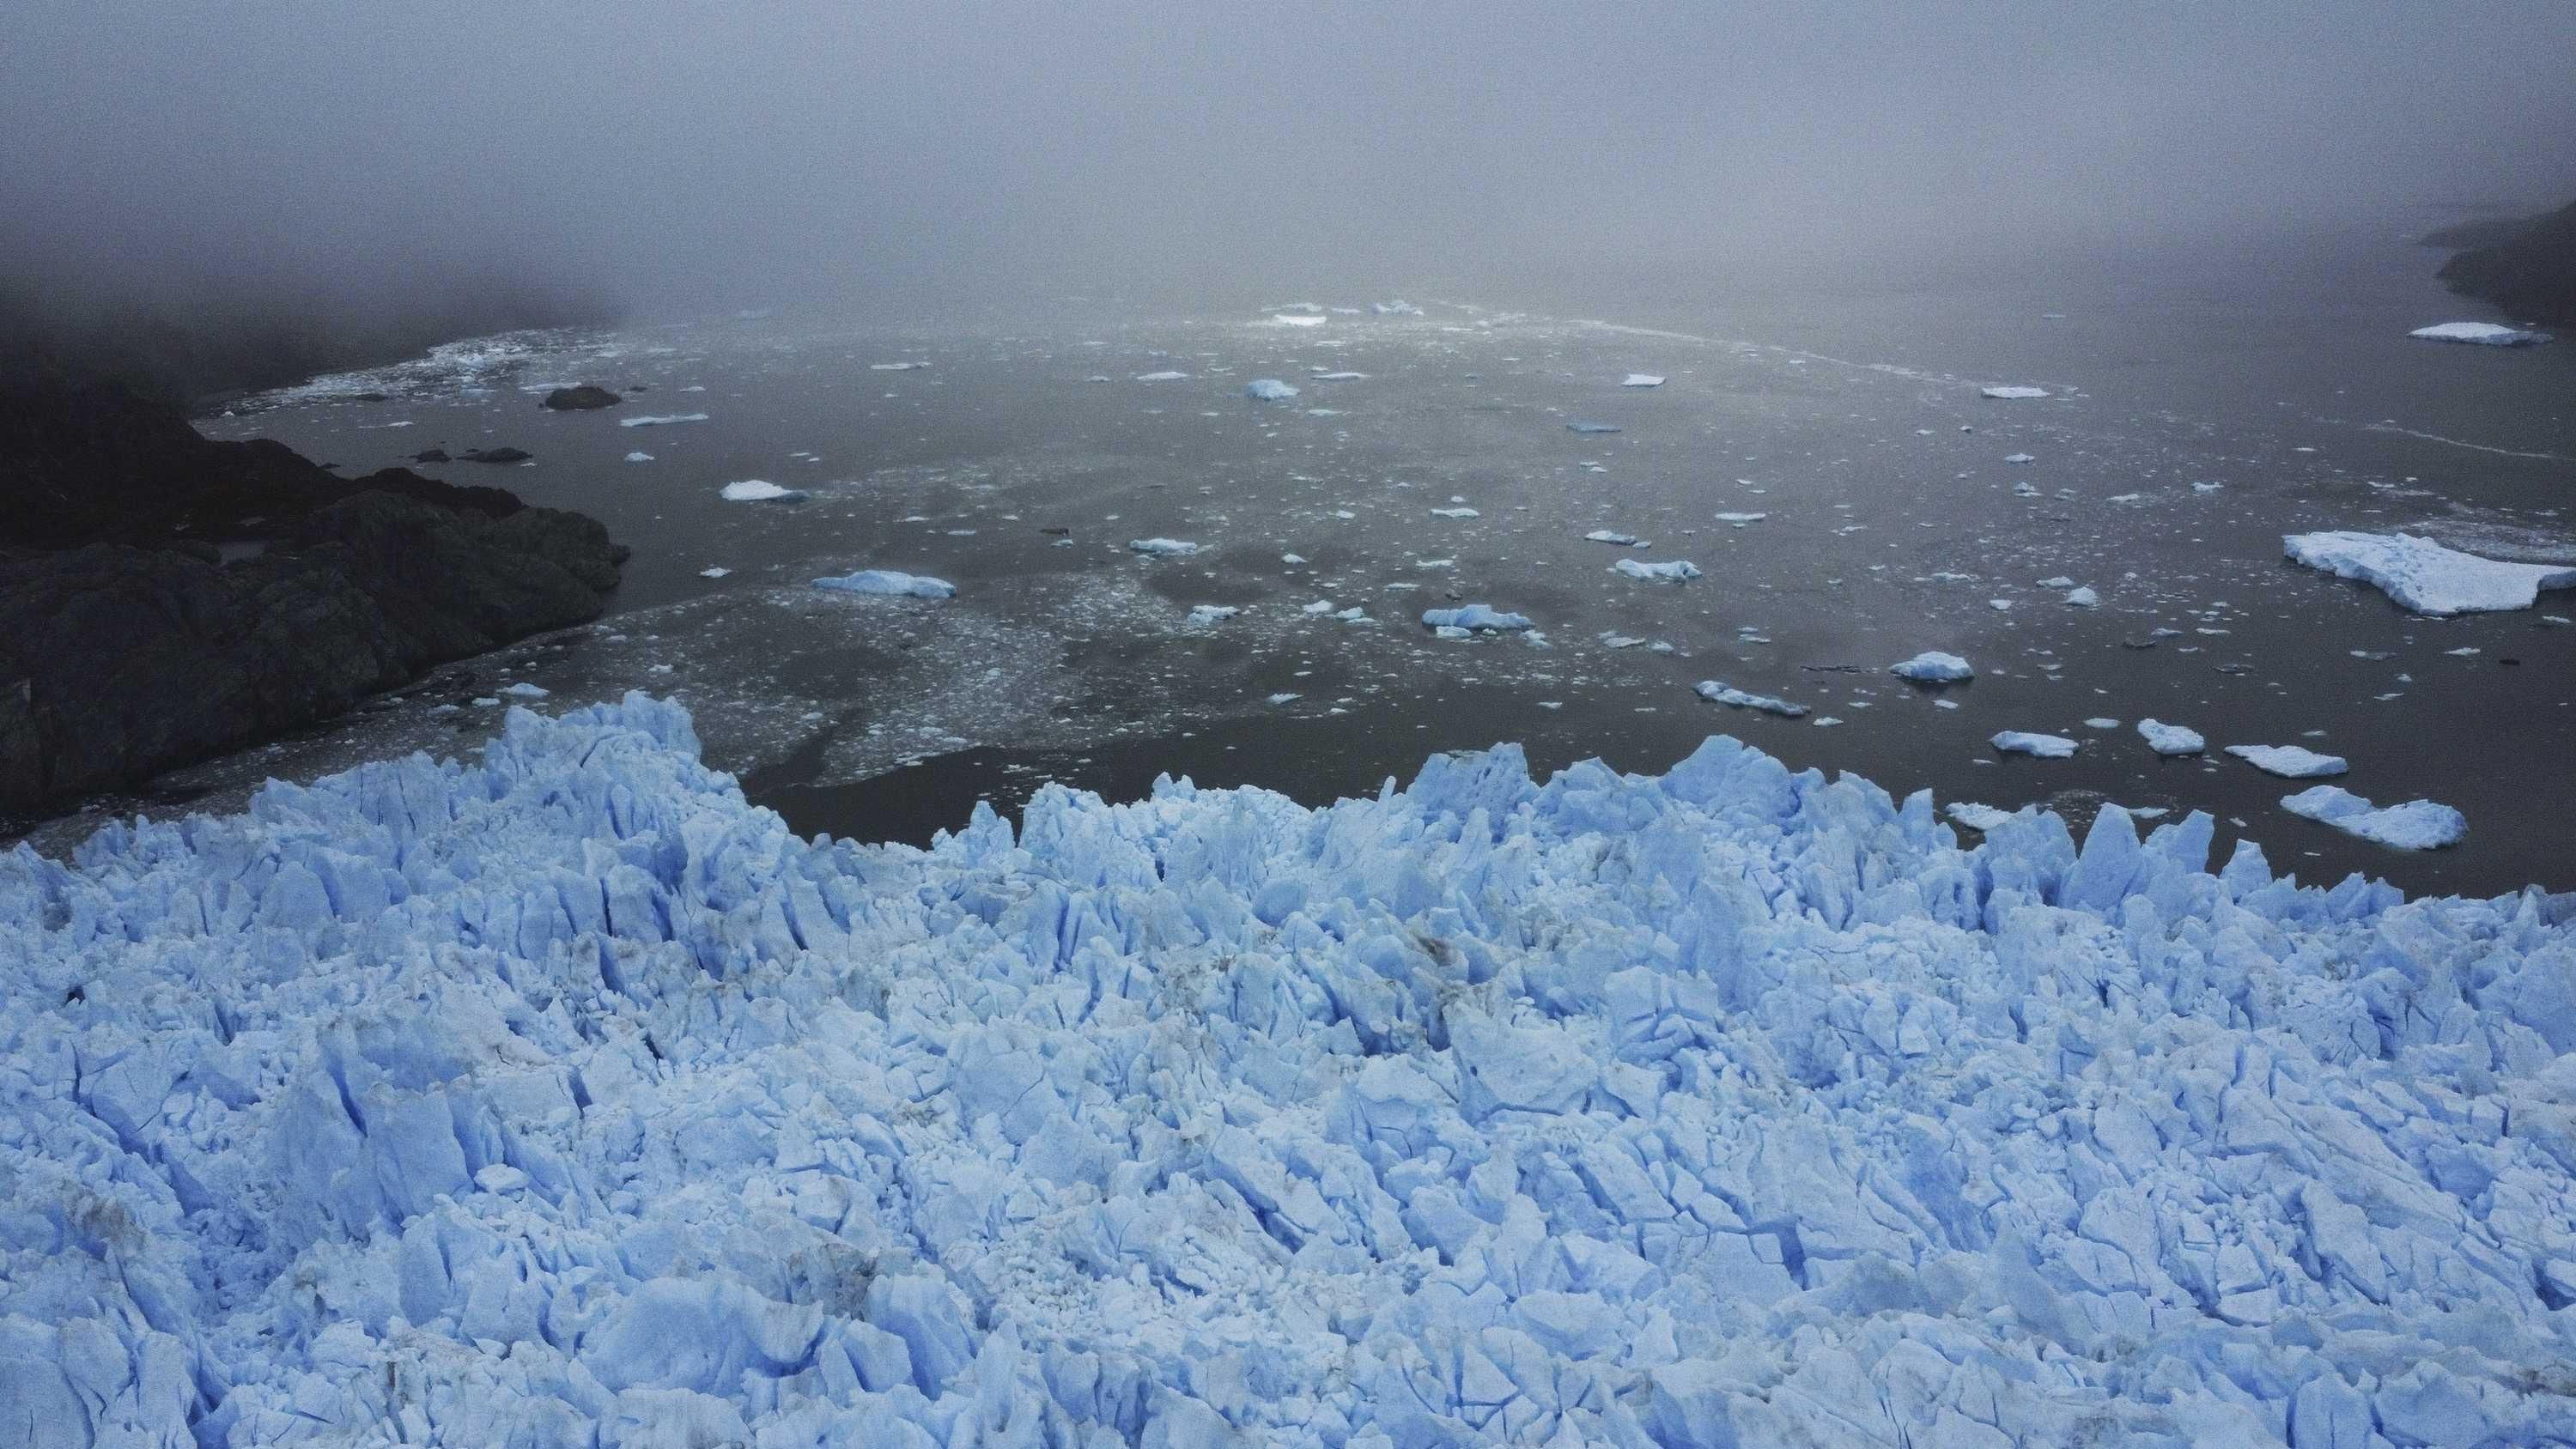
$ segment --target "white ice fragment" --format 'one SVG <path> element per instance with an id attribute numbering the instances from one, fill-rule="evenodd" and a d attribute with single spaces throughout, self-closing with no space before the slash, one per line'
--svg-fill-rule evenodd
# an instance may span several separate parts
<path id="1" fill-rule="evenodd" d="M 1991 399 L 2008 400 L 2042 399 L 2051 396 L 2046 389 L 2032 386 L 2005 385 L 1981 387 L 1981 396 Z"/>
<path id="2" fill-rule="evenodd" d="M 1676 560 L 1650 563 L 1632 558 L 1622 558 L 1615 561 L 1610 570 L 1640 581 L 1667 582 L 1678 583 L 1701 577 L 1701 570 L 1688 560 Z"/>
<path id="3" fill-rule="evenodd" d="M 1811 711 L 1805 706 L 1791 703 L 1777 697 L 1752 694 L 1715 680 L 1704 680 L 1694 686 L 1695 693 L 1701 698 L 1719 704 L 1773 714 L 1787 718 L 1805 717 Z"/>
<path id="4" fill-rule="evenodd" d="M 742 502 L 795 502 L 810 496 L 804 490 L 790 489 L 765 480 L 747 479 L 727 483 L 720 489 L 720 495 L 725 501 Z"/>
<path id="5" fill-rule="evenodd" d="M 2199 732 L 2186 727 L 2161 722 L 2152 718 L 2140 720 L 2137 730 L 2157 756 L 2173 757 L 2200 755 L 2205 751 L 2205 737 Z"/>
<path id="6" fill-rule="evenodd" d="M 1452 519 L 1468 519 L 1480 517 L 1479 511 L 1472 507 L 1457 506 L 1459 507 L 1439 507 L 1429 510 L 1433 516 Z"/>
<path id="7" fill-rule="evenodd" d="M 1272 313 L 1268 320 L 1273 325 L 1300 327 L 1314 327 L 1324 325 L 1327 320 L 1326 316 L 1319 314 L 1292 312 Z"/>
<path id="8" fill-rule="evenodd" d="M 2413 338 L 2446 342 L 2509 347 L 2533 345 L 2551 340 L 2549 333 L 2520 329 L 2488 322 L 2456 321 L 2431 325 L 2413 330 L 2408 335 Z"/>
<path id="9" fill-rule="evenodd" d="M 729 576 L 733 572 L 730 568 L 718 565 L 709 567 L 700 571 L 700 576 L 711 579 L 718 579 Z"/>
<path id="10" fill-rule="evenodd" d="M 1151 556 L 1170 557 L 1185 556 L 1199 552 L 1201 545 L 1196 542 L 1158 537 L 1131 540 L 1127 547 L 1132 551 Z"/>
<path id="11" fill-rule="evenodd" d="M 1470 631 L 1510 631 L 1531 629 L 1534 623 L 1529 617 L 1515 612 L 1500 611 L 1485 603 L 1472 603 L 1456 608 L 1426 610 L 1420 617 L 1424 625 L 1435 628 L 1458 628 Z"/>
<path id="12" fill-rule="evenodd" d="M 1336 606 L 1330 599 L 1312 601 L 1302 607 L 1301 613 L 1311 616 L 1331 613 L 1335 610 Z"/>
<path id="13" fill-rule="evenodd" d="M 2098 607 L 2100 600 L 2097 592 L 2089 586 L 2073 588 L 2064 595 L 2062 602 L 2069 606 L 2089 608 Z"/>
<path id="14" fill-rule="evenodd" d="M 1584 535 L 1586 541 L 1622 546 L 1631 546 L 1640 542 L 1635 535 L 1609 529 L 1596 529 Z"/>
<path id="15" fill-rule="evenodd" d="M 2025 452 L 2018 452 L 2005 456 L 2003 461 L 2008 464 L 2018 465 L 2031 463 L 2036 461 L 2035 455 Z"/>
<path id="16" fill-rule="evenodd" d="M 1237 616 L 1241 611 L 1239 606 L 1201 604 L 1194 606 L 1189 611 L 1187 622 L 1195 627 L 1212 625 Z"/>
<path id="17" fill-rule="evenodd" d="M 2325 823 L 2353 836 L 2395 848 L 2423 850 L 2453 846 L 2466 834 L 2465 817 L 2453 807 L 2421 799 L 2387 807 L 2375 807 L 2371 801 L 2334 785 L 2319 785 L 2283 798 L 2280 804 L 2292 813 Z"/>
<path id="18" fill-rule="evenodd" d="M 871 370 L 887 372 L 927 369 L 928 363 L 920 361 L 898 361 L 890 362 L 873 363 L 869 365 Z"/>
<path id="19" fill-rule="evenodd" d="M 1993 831 L 2014 818 L 2013 812 L 1980 803 L 1964 801 L 1952 801 L 1945 807 L 1944 814 L 1952 821 L 1962 826 L 1982 832 Z"/>
<path id="20" fill-rule="evenodd" d="M 532 699 L 549 697 L 550 691 L 534 684 L 525 682 L 518 682 L 502 687 L 499 691 L 501 695 Z"/>
<path id="21" fill-rule="evenodd" d="M 1640 373 L 1630 373 L 1623 379 L 1622 386 L 1632 388 L 1652 388 L 1661 386 L 1666 379 L 1663 375 Z"/>
<path id="22" fill-rule="evenodd" d="M 1306 564 L 1308 560 L 1303 556 L 1293 553 L 1283 553 L 1280 557 L 1283 564 L 1293 566 Z"/>
<path id="23" fill-rule="evenodd" d="M 2045 759 L 2059 759 L 2071 757 L 2078 751 L 2078 741 L 2062 736 L 2024 731 L 2007 730 L 1998 732 L 1989 739 L 1992 747 L 2000 752 L 2022 754 Z"/>
<path id="24" fill-rule="evenodd" d="M 1298 396 L 1300 389 L 1282 380 L 1273 378 L 1257 378 L 1246 384 L 1245 391 L 1248 397 L 1262 401 L 1282 401 Z"/>
<path id="25" fill-rule="evenodd" d="M 1767 519 L 1767 512 L 1720 512 L 1713 515 L 1713 520 L 1740 527 Z"/>
<path id="26" fill-rule="evenodd" d="M 1140 382 L 1157 382 L 1183 380 L 1190 376 L 1187 372 L 1176 370 L 1160 370 L 1135 375 L 1133 380 Z"/>
<path id="27" fill-rule="evenodd" d="M 2497 561 L 2450 549 L 2428 539 L 2402 533 L 2390 535 L 2353 532 L 2324 532 L 2284 536 L 2286 556 L 2309 567 L 2374 584 L 2409 611 L 2438 617 L 2466 612 L 2519 610 L 2534 607 L 2541 589 L 2576 588 L 2576 564 L 2532 564 Z"/>
<path id="28" fill-rule="evenodd" d="M 710 415 L 702 413 L 632 416 L 619 419 L 622 427 L 635 427 L 682 424 L 707 421 Z"/>
<path id="29" fill-rule="evenodd" d="M 925 599 L 947 599 L 957 592 L 953 584 L 936 578 L 889 570 L 867 569 L 840 576 L 817 578 L 812 581 L 814 588 L 862 594 L 907 596 Z"/>
<path id="30" fill-rule="evenodd" d="M 2121 723 L 2120 719 L 2108 717 L 2089 717 L 2083 721 L 2084 725 L 2089 728 L 2099 730 L 2117 729 Z"/>
<path id="31" fill-rule="evenodd" d="M 644 463 L 655 461 L 655 455 L 639 450 L 628 452 L 623 460 L 629 464 Z"/>
<path id="32" fill-rule="evenodd" d="M 2286 778 L 2316 778 L 2345 774 L 2349 763 L 2342 757 L 2321 754 L 2297 745 L 2231 745 L 2224 748 L 2226 752 L 2267 773 Z"/>
<path id="33" fill-rule="evenodd" d="M 1368 374 L 1359 371 L 1343 370 L 1310 370 L 1310 379 L 1319 382 L 1364 380 Z"/>
<path id="34" fill-rule="evenodd" d="M 1963 657 L 1940 651 L 1924 651 L 1913 657 L 1890 666 L 1889 672 L 1914 682 L 1924 684 L 1937 684 L 1966 680 L 1973 677 L 1975 671 Z"/>

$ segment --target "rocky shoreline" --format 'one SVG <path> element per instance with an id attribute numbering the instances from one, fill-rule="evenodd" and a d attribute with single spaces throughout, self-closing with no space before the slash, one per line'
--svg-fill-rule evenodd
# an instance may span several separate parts
<path id="1" fill-rule="evenodd" d="M 453 485 L 401 468 L 346 481 L 274 442 L 222 443 L 203 438 L 176 408 L 40 359 L 0 377 L 0 827 L 22 828 L 97 791 L 135 786 L 162 771 L 279 736 L 340 714 L 371 694 L 410 682 L 437 665 L 600 615 L 627 554 L 594 518 L 525 504 L 505 488 Z"/>
<path id="2" fill-rule="evenodd" d="M 2512 223 L 2489 220 L 2446 229 L 2426 238 L 2427 244 L 2463 246 L 2442 267 L 2438 275 L 2453 291 L 2483 300 L 2521 321 L 2576 327 L 2576 202 L 2555 211 Z"/>

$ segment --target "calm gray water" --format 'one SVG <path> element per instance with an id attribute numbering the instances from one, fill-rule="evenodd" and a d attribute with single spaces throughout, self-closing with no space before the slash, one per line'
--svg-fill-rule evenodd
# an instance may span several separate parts
<path id="1" fill-rule="evenodd" d="M 1428 752 L 1520 741 L 1541 770 L 1596 754 L 1625 769 L 1660 770 L 1713 732 L 1735 733 L 1790 762 L 2002 807 L 2205 809 L 2309 881 L 2361 870 L 2421 891 L 2576 888 L 2576 709 L 2576 593 L 2545 595 L 2537 611 L 2433 621 L 2281 558 L 2282 533 L 2322 528 L 2423 532 L 2497 556 L 2576 559 L 2576 343 L 2508 352 L 2410 341 L 2410 327 L 2489 314 L 2430 281 L 2439 258 L 2390 236 L 2256 254 L 2218 248 L 2080 276 L 1998 274 L 1973 287 L 1805 296 L 1728 296 L 1720 280 L 1522 299 L 1413 297 L 1423 316 L 1377 316 L 1366 297 L 1320 296 L 1321 325 L 1272 321 L 1287 296 L 1228 298 L 1191 317 L 1070 299 L 1033 316 L 924 330 L 792 314 L 459 346 L 412 368 L 319 381 L 201 424 L 214 436 L 269 435 L 355 474 L 433 447 L 523 446 L 531 465 L 428 469 L 598 514 L 637 554 L 610 620 L 455 670 L 342 726 L 174 781 L 227 798 L 260 773 L 308 774 L 391 748 L 464 748 L 498 724 L 491 691 L 512 680 L 551 689 L 545 709 L 643 687 L 692 704 L 713 759 L 803 830 L 922 842 L 984 798 L 1012 810 L 1044 780 L 1134 796 L 1163 771 L 1325 800 L 1410 776 Z M 2133 730 L 2148 715 L 2229 743 L 2302 744 L 2352 760 L 2341 785 L 2386 805 L 2423 796 L 2466 812 L 2467 841 L 2426 855 L 2375 848 L 2279 809 L 2293 785 L 2228 759 L 2157 760 Z M 1528 613 L 1548 641 L 1434 639 L 1418 613 L 1467 601 Z M 946 603 L 824 594 L 807 581 L 868 566 L 935 574 L 959 586 Z M 1980 670 L 1973 684 L 1924 692 L 1883 672 L 1923 648 L 1962 653 Z M 647 390 L 611 413 L 548 415 L 534 399 L 575 380 Z M 1796 720 L 1703 704 L 1690 687 L 1709 678 L 1810 707 Z M 2000 757 L 1986 739 L 2009 728 L 2082 740 L 2066 761 Z M 1677 587 L 1611 573 L 1616 558 L 1693 561 L 1704 576 Z M 803 504 L 725 503 L 719 488 L 753 478 L 809 492 Z M 1157 535 L 1198 542 L 1194 556 L 1147 559 L 1126 544 Z M 1259 376 L 1301 388 L 1283 404 L 1243 395 Z M 1989 383 L 2046 387 L 2040 401 L 1984 400 Z M 628 428 L 621 417 L 702 412 L 706 421 Z M 2060 576 L 2099 593 L 2098 608 L 2066 606 Z M 1187 622 L 1200 603 L 1243 610 L 1213 626 Z M 1629 549 L 1584 540 L 1601 528 L 1646 540 Z"/>

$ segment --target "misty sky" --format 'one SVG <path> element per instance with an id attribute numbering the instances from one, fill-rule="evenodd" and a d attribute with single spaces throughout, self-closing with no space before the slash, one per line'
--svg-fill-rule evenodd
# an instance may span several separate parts
<path id="1" fill-rule="evenodd" d="M 10 0 L 0 42 L 0 258 L 53 290 L 181 300 L 210 292 L 325 303 L 500 275 L 603 286 L 647 314 L 814 298 L 940 306 L 967 299 L 1075 292 L 1240 301 L 1338 289 L 1502 288 L 1611 257 L 1623 273 L 1861 278 L 2073 247 L 2360 222 L 2402 232 L 2429 224 L 2428 203 L 2560 204 L 2576 191 L 2576 5 L 2562 0 L 2094 4 L 1880 0 L 1792 4 L 1197 5 L 506 3 L 135 3 Z"/>

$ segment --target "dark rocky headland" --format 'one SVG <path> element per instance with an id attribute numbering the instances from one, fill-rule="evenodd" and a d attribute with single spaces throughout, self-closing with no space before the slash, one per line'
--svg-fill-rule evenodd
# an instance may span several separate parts
<path id="1" fill-rule="evenodd" d="M 2490 303 L 2515 320 L 2576 327 L 2576 202 L 2558 210 L 2516 222 L 2484 221 L 2438 231 L 2424 240 L 2435 245 L 2457 243 L 2465 247 L 2446 262 L 2438 275 L 2455 291 Z"/>
<path id="2" fill-rule="evenodd" d="M 136 786 L 158 772 L 314 724 L 443 663 L 600 615 L 627 555 L 598 521 L 577 513 L 529 506 L 501 487 L 452 485 L 399 467 L 346 481 L 274 442 L 217 443 L 197 433 L 178 404 L 42 353 L 0 368 L 0 825 L 42 817 L 98 790 Z"/>

